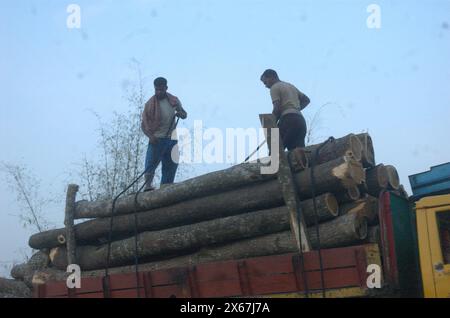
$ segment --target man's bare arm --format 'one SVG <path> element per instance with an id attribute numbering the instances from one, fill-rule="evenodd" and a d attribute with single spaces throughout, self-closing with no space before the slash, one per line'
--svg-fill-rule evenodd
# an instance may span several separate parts
<path id="1" fill-rule="evenodd" d="M 182 119 L 186 119 L 187 117 L 187 113 L 182 106 L 181 103 L 178 103 L 176 107 L 176 115 Z"/>
<path id="2" fill-rule="evenodd" d="M 277 101 L 273 101 L 273 108 L 274 106 L 272 114 L 276 117 L 277 121 L 280 118 L 281 114 L 281 104 L 280 100 L 275 100 Z"/>
<path id="3" fill-rule="evenodd" d="M 300 107 L 302 111 L 306 106 L 308 106 L 310 104 L 310 100 L 309 97 L 304 94 L 300 92 L 299 91 L 299 95 Z"/>

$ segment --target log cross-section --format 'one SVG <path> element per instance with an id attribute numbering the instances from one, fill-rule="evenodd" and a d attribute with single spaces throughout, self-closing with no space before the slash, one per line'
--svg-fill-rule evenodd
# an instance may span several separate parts
<path id="1" fill-rule="evenodd" d="M 278 134 L 273 135 L 274 138 L 278 138 L 278 151 L 274 151 L 272 148 L 272 132 L 278 128 L 276 121 L 275 116 L 271 114 L 260 114 L 260 120 L 266 134 L 267 143 L 272 159 L 278 155 L 279 168 L 278 169 L 277 177 L 281 187 L 285 203 L 289 210 L 291 230 L 296 240 L 297 246 L 300 252 L 306 252 L 310 251 L 310 244 L 306 232 L 306 226 L 304 218 L 301 213 L 300 202 L 294 181 L 290 165 L 286 154 L 284 151 L 284 146 L 278 132 Z"/>

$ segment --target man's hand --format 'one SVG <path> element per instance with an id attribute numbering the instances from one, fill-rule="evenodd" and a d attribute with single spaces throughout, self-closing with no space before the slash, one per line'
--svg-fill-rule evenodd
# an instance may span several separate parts
<path id="1" fill-rule="evenodd" d="M 184 114 L 181 112 L 176 112 L 175 116 L 180 118 L 183 119 L 186 117 L 185 114 Z"/>
<path id="2" fill-rule="evenodd" d="M 149 140 L 150 144 L 154 145 L 158 143 L 159 139 L 158 141 L 158 138 L 153 135 L 152 134 L 149 138 Z"/>
<path id="3" fill-rule="evenodd" d="M 302 110 L 307 106 L 310 104 L 310 100 L 309 97 L 304 94 L 300 92 L 299 96 L 300 106 L 301 110 Z"/>
<path id="4" fill-rule="evenodd" d="M 176 107 L 176 111 L 175 116 L 176 116 L 182 119 L 186 119 L 187 117 L 187 113 L 179 103 Z"/>

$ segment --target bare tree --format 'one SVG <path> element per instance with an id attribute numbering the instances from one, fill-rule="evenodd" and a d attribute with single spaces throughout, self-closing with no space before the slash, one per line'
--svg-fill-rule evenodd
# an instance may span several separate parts
<path id="1" fill-rule="evenodd" d="M 323 129 L 322 124 L 322 111 L 326 108 L 330 106 L 335 105 L 342 111 L 341 107 L 335 103 L 331 102 L 327 102 L 319 107 L 313 114 L 312 116 L 305 118 L 307 123 L 307 131 L 305 143 L 306 145 L 310 145 L 319 142 L 324 141 L 327 136 L 320 135 L 320 131 Z"/>
<path id="2" fill-rule="evenodd" d="M 16 193 L 16 198 L 21 210 L 18 216 L 25 228 L 31 228 L 40 232 L 47 230 L 50 226 L 49 222 L 43 214 L 43 208 L 53 202 L 53 199 L 45 198 L 40 191 L 41 189 L 41 182 L 38 178 L 28 171 L 26 167 L 20 164 L 2 163 L 1 168 L 7 177 L 6 179 L 10 188 Z"/>

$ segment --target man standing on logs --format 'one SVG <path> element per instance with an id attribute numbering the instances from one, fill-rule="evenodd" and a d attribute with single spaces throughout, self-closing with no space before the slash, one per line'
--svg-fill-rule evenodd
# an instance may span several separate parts
<path id="1" fill-rule="evenodd" d="M 280 80 L 275 70 L 267 69 L 260 78 L 266 87 L 270 89 L 270 93 L 273 105 L 273 113 L 277 119 L 280 132 L 284 147 L 290 150 L 298 147 L 305 148 L 305 138 L 307 129 L 305 120 L 301 112 L 310 102 L 310 99 L 293 85 L 289 83 Z"/>
<path id="2" fill-rule="evenodd" d="M 149 140 L 145 163 L 145 186 L 144 191 L 149 191 L 154 190 L 152 183 L 156 169 L 160 162 L 162 163 L 162 173 L 161 184 L 170 184 L 174 182 L 176 172 L 178 165 L 177 160 L 172 159 L 172 153 L 175 154 L 179 151 L 173 148 L 177 146 L 176 136 L 171 137 L 175 127 L 175 117 L 185 119 L 187 114 L 177 97 L 167 92 L 168 87 L 166 78 L 159 77 L 154 80 L 155 95 L 146 103 L 142 116 L 141 128 Z"/>

